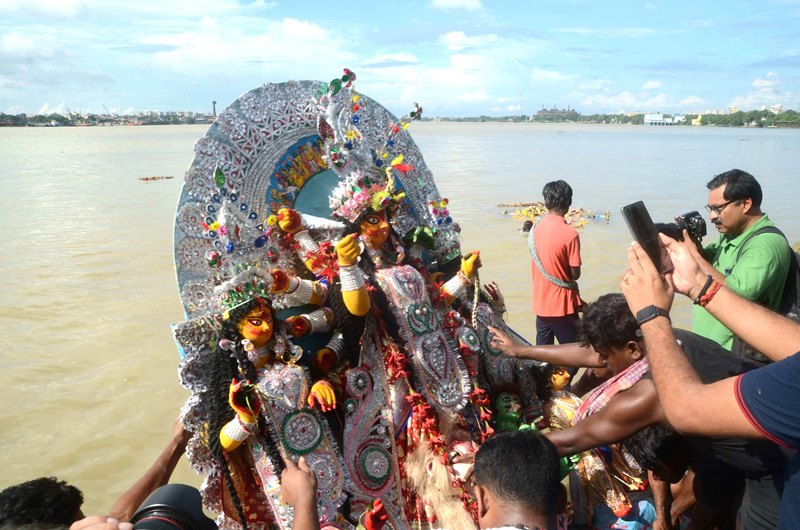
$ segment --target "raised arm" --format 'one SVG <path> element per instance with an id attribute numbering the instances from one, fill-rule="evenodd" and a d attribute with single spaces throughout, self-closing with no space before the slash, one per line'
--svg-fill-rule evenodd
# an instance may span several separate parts
<path id="1" fill-rule="evenodd" d="M 132 516 L 149 494 L 162 485 L 167 484 L 181 456 L 184 452 L 191 434 L 184 429 L 180 420 L 176 418 L 171 438 L 156 460 L 144 474 L 125 492 L 116 501 L 109 511 L 109 516 L 121 521 L 129 521 Z"/>
<path id="2" fill-rule="evenodd" d="M 728 288 L 721 288 L 714 293 L 716 276 L 712 275 L 712 283 L 704 289 L 703 294 L 715 293 L 708 300 L 704 300 L 704 307 L 736 335 L 759 351 L 774 360 L 780 360 L 800 350 L 800 325 L 755 303 L 743 298 Z M 708 277 L 704 268 L 686 246 L 661 234 L 662 243 L 666 248 L 674 267 L 671 279 L 675 291 L 685 295 L 696 300 L 706 284 Z"/>
<path id="3" fill-rule="evenodd" d="M 570 429 L 551 431 L 545 434 L 556 447 L 560 456 L 573 454 L 599 446 L 618 442 L 650 425 L 663 421 L 664 417 L 655 388 L 651 380 L 641 380 L 628 390 L 615 395 L 602 410 L 578 422 Z"/>
<path id="4" fill-rule="evenodd" d="M 568 367 L 600 367 L 604 366 L 598 354 L 589 346 L 584 346 L 579 343 L 573 343 L 543 346 L 527 345 L 515 342 L 506 334 L 496 327 L 489 326 L 488 328 L 492 335 L 490 346 L 512 357 L 531 359 L 556 365 Z"/>
<path id="5" fill-rule="evenodd" d="M 340 279 L 342 283 L 342 295 L 344 303 L 350 313 L 357 316 L 363 316 L 367 314 L 371 306 L 370 300 L 362 274 L 357 264 L 358 257 L 361 251 L 356 234 L 351 234 L 341 239 L 335 246 L 339 267 Z"/>
<path id="6" fill-rule="evenodd" d="M 760 436 L 757 431 L 746 418 L 737 404 L 734 390 L 735 378 L 730 378 L 708 385 L 703 384 L 676 341 L 669 319 L 661 315 L 641 324 L 646 350 L 657 391 L 668 422 L 677 430 L 684 433 L 712 436 Z M 639 245 L 634 243 L 627 254 L 629 267 L 623 276 L 621 288 L 634 315 L 651 304 L 667 311 L 672 306 L 673 288 L 658 272 L 650 259 Z M 675 286 L 683 286 L 684 265 L 673 259 Z"/>

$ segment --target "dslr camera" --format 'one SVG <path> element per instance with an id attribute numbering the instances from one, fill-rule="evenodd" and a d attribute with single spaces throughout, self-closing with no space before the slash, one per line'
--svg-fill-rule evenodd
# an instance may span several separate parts
<path id="1" fill-rule="evenodd" d="M 174 483 L 161 486 L 148 496 L 131 519 L 134 530 L 217 530 L 218 528 L 215 522 L 206 516 L 203 511 L 200 492 L 196 488 L 183 484 Z"/>
<path id="2" fill-rule="evenodd" d="M 692 211 L 682 215 L 676 216 L 673 223 L 654 223 L 658 232 L 663 233 L 673 239 L 680 241 L 684 241 L 683 230 L 687 231 L 690 238 L 702 252 L 702 238 L 707 235 L 706 223 L 702 215 L 696 211 Z"/>

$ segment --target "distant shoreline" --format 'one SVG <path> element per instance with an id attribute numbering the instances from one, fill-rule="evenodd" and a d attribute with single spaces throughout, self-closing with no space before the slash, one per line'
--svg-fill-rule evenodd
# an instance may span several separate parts
<path id="1" fill-rule="evenodd" d="M 692 128 L 697 127 L 720 128 L 756 128 L 773 129 L 778 128 L 789 129 L 800 128 L 800 122 L 776 123 L 769 125 L 763 125 L 745 124 L 741 125 L 723 124 L 694 124 L 654 125 L 639 123 L 607 123 L 587 121 L 518 121 L 495 119 L 488 120 L 474 119 L 433 119 L 420 120 L 425 123 L 439 123 L 443 124 L 466 123 L 524 124 L 537 126 L 542 125 L 571 125 L 582 126 L 586 125 L 607 126 L 623 126 L 657 128 Z M 212 125 L 214 120 L 206 122 L 181 122 L 173 123 L 169 122 L 139 123 L 109 123 L 87 124 L 62 123 L 54 124 L 46 123 L 26 124 L 0 123 L 0 128 L 64 128 L 107 127 L 130 127 L 200 125 Z"/>

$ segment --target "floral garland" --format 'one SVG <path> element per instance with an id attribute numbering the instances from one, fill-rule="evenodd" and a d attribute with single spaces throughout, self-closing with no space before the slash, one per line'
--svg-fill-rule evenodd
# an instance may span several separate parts
<path id="1" fill-rule="evenodd" d="M 415 445 L 426 439 L 428 449 L 434 454 L 447 469 L 452 480 L 450 485 L 459 492 L 462 503 L 474 521 L 478 521 L 477 502 L 469 493 L 463 480 L 456 476 L 452 463 L 448 461 L 447 444 L 438 428 L 438 418 L 435 412 L 424 396 L 411 389 L 411 394 L 405 398 L 412 406 L 412 410 L 408 425 L 408 429 L 411 440 Z"/>

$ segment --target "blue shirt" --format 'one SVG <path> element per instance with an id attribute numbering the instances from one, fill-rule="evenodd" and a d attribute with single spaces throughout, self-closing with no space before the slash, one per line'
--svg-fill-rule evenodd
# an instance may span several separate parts
<path id="1" fill-rule="evenodd" d="M 765 437 L 783 446 L 794 449 L 800 447 L 800 351 L 782 360 L 739 376 L 735 386 L 736 398 L 743 413 L 753 426 Z M 780 529 L 800 529 L 800 453 L 793 457 L 786 471 L 784 492 L 782 497 L 779 524 Z"/>

